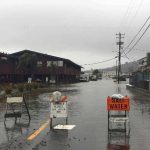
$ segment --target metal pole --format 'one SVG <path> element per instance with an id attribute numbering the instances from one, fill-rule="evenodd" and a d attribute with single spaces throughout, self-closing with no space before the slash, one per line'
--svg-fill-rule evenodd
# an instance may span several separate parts
<path id="1" fill-rule="evenodd" d="M 117 79 L 117 69 L 118 71 L 117 63 L 117 59 L 116 62 L 116 81 Z"/>
<path id="2" fill-rule="evenodd" d="M 122 36 L 125 34 L 118 33 L 120 34 L 115 34 L 119 36 L 116 38 L 119 38 L 119 42 L 118 40 L 117 45 L 119 45 L 118 59 L 118 85 L 120 80 L 121 66 L 121 47 L 122 49 L 121 45 L 123 45 L 123 42 L 120 40 L 125 37 Z"/>
<path id="3" fill-rule="evenodd" d="M 121 65 L 121 51 L 120 53 L 121 45 L 121 33 L 119 33 L 119 52 L 118 56 L 119 54 L 118 61 L 118 83 L 119 85 L 120 77 L 120 71 L 121 67 L 120 69 Z"/>

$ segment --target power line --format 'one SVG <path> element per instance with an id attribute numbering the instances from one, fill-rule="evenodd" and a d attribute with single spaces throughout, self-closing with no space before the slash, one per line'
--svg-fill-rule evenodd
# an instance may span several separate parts
<path id="1" fill-rule="evenodd" d="M 135 20 L 137 14 L 143 2 L 143 0 L 136 0 L 134 3 L 134 5 L 132 9 L 132 15 L 130 15 L 131 17 L 127 20 L 129 20 L 127 24 L 128 24 L 128 29 L 127 30 L 128 32 L 131 28 L 131 24 L 132 25 L 134 20 Z"/>
<path id="2" fill-rule="evenodd" d="M 124 56 L 121 57 L 124 57 L 125 56 L 129 61 L 130 59 L 126 54 L 124 51 Z"/>
<path id="3" fill-rule="evenodd" d="M 88 64 L 82 64 L 85 65 L 93 65 L 102 63 L 107 62 L 113 60 L 117 58 L 117 55 L 116 57 L 109 59 L 99 62 L 92 63 Z"/>
<path id="4" fill-rule="evenodd" d="M 149 24 L 146 29 L 145 29 L 143 33 L 133 46 L 125 53 L 127 54 L 132 51 L 134 47 L 135 47 L 144 35 L 149 28 L 150 26 L 150 24 Z"/>
<path id="5" fill-rule="evenodd" d="M 130 0 L 130 2 L 124 15 L 122 19 L 119 27 L 121 27 L 123 23 L 123 22 L 127 16 L 128 16 L 131 4 L 132 4 L 132 0 Z"/>
<path id="6" fill-rule="evenodd" d="M 126 20 L 126 23 L 128 18 L 129 18 L 129 14 L 131 14 L 131 10 L 133 10 L 132 7 L 133 7 L 135 2 L 137 1 L 135 0 L 131 0 L 124 15 L 121 21 L 119 28 L 121 28 L 122 24 L 124 24 L 125 20 Z M 127 19 L 126 19 L 126 18 L 127 18 Z"/>
<path id="7" fill-rule="evenodd" d="M 139 3 L 138 5 L 137 3 L 137 9 L 135 9 L 135 13 L 131 19 L 129 20 L 131 20 L 129 26 L 131 29 L 131 25 L 134 21 L 142 5 L 143 1 L 144 0 L 140 0 Z"/>
<path id="8" fill-rule="evenodd" d="M 138 32 L 133 38 L 131 41 L 125 48 L 122 52 L 122 53 L 125 52 L 134 41 L 137 37 L 146 24 L 150 18 L 150 16 L 149 16 L 144 23 Z"/>

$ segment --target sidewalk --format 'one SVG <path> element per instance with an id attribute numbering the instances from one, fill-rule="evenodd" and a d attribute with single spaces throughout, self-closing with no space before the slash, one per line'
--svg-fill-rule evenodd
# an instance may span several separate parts
<path id="1" fill-rule="evenodd" d="M 127 84 L 126 83 L 126 88 L 139 92 L 146 95 L 150 95 L 150 91 L 140 88 L 138 88 L 134 86 Z"/>

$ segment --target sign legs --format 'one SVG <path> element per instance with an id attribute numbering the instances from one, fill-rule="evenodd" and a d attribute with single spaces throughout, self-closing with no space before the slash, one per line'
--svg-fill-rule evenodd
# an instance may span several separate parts
<path id="1" fill-rule="evenodd" d="M 52 126 L 52 118 L 50 118 L 50 129 L 54 128 Z"/>

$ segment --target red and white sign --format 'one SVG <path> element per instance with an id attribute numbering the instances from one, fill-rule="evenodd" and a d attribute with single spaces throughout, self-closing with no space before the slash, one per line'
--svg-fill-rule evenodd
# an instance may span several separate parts
<path id="1" fill-rule="evenodd" d="M 107 109 L 108 111 L 112 110 L 125 111 L 129 111 L 130 109 L 130 105 L 129 101 L 130 101 L 129 97 L 127 96 L 124 97 L 119 99 L 110 97 L 111 96 L 108 96 L 107 101 Z"/>
<path id="2" fill-rule="evenodd" d="M 58 102 L 60 103 L 51 102 L 50 109 L 50 118 L 60 118 L 67 117 L 67 102 Z"/>

